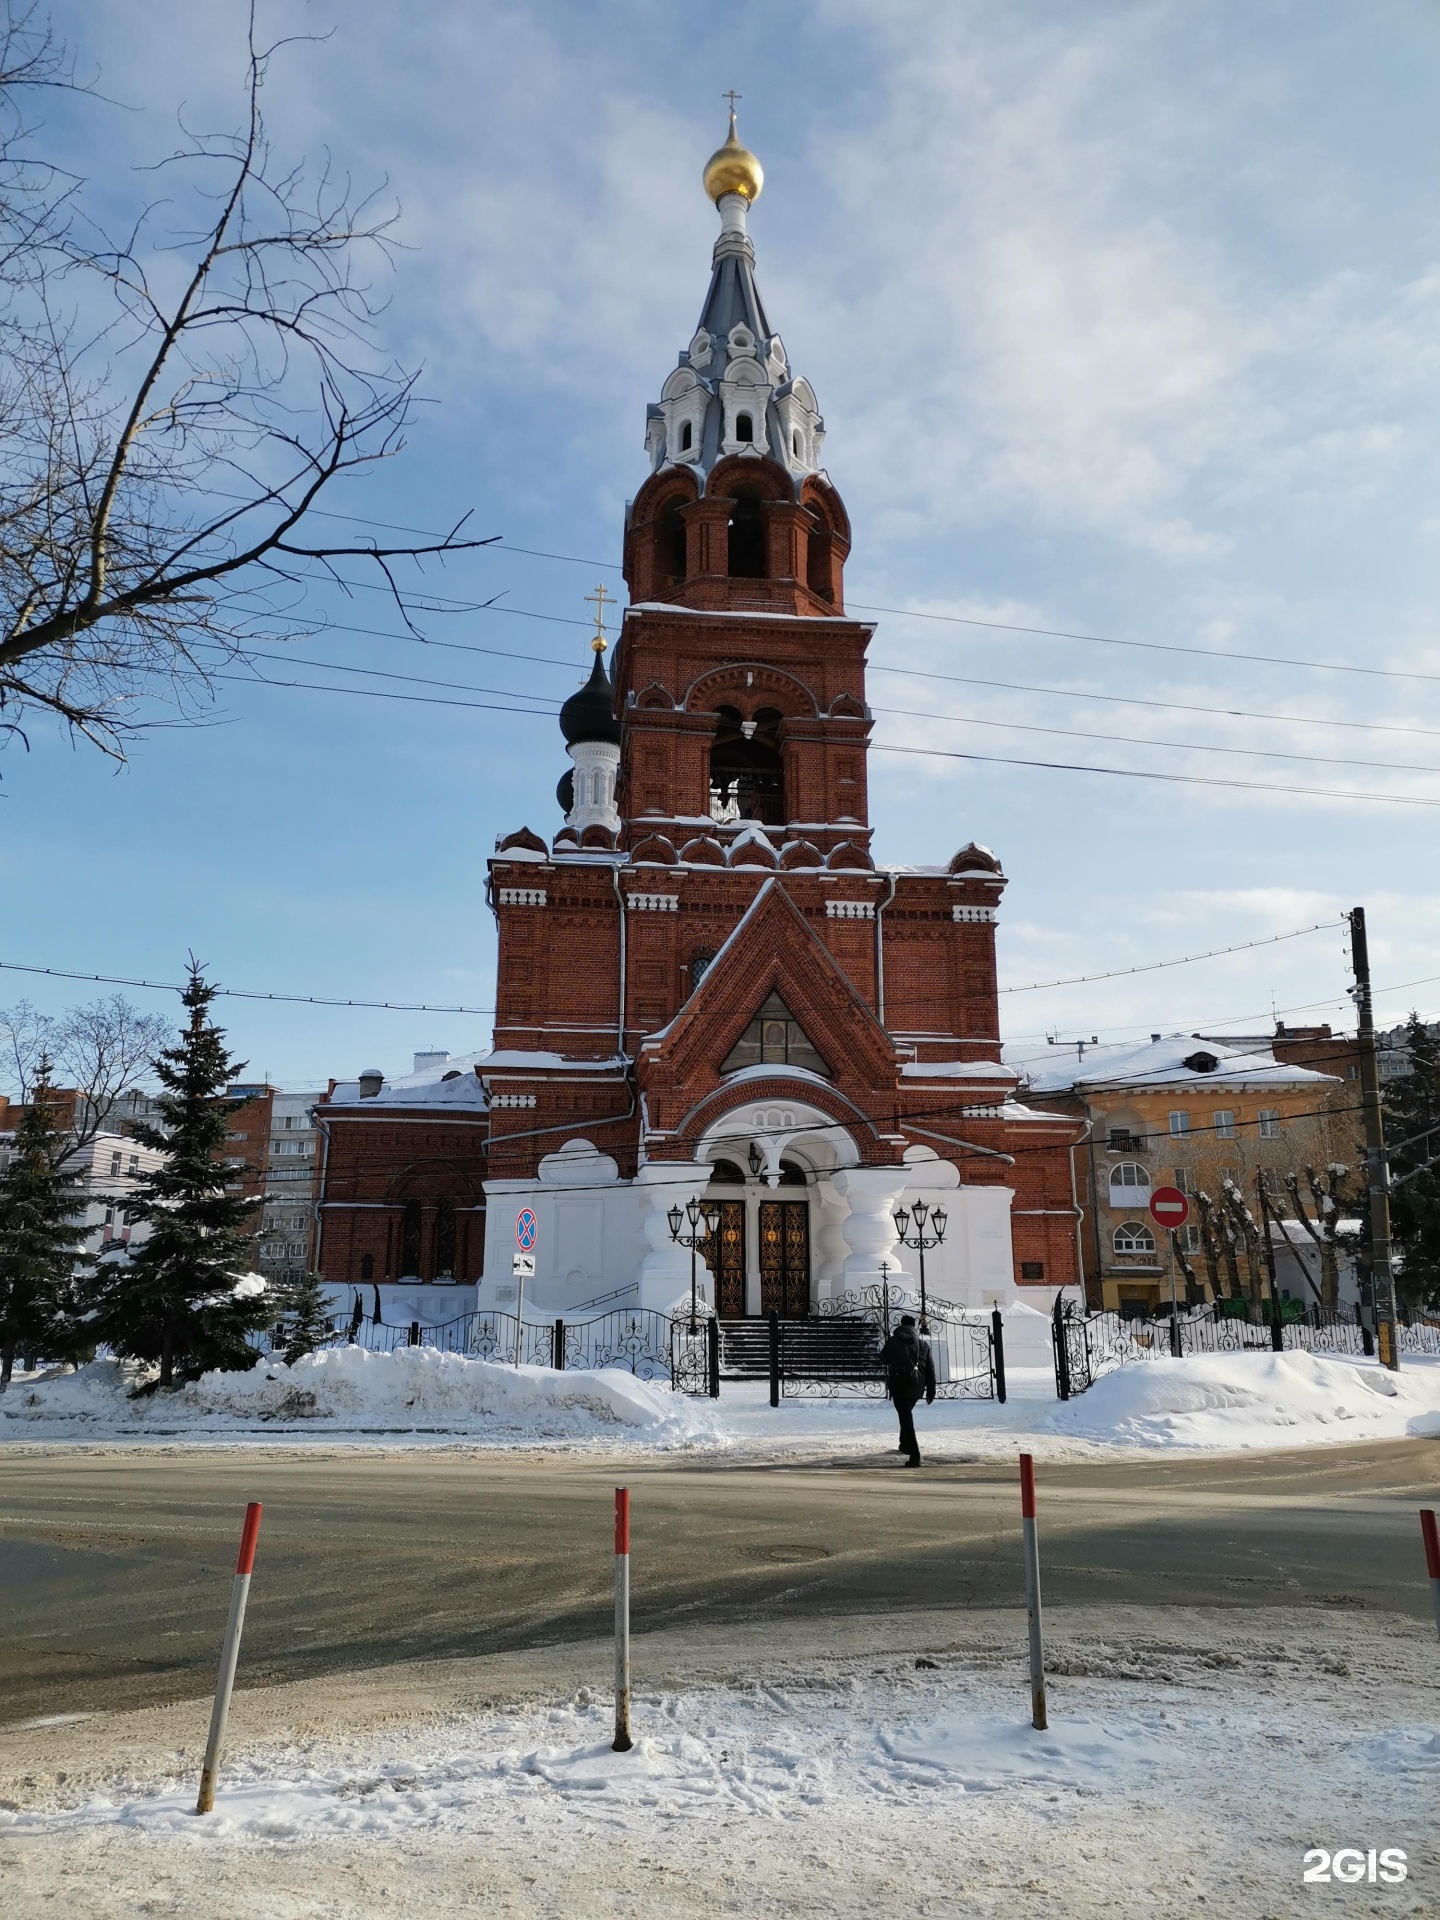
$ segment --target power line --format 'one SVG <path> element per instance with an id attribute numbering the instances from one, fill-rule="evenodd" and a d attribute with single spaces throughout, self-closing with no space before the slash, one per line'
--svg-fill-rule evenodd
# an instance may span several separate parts
<path id="1" fill-rule="evenodd" d="M 899 608 L 851 601 L 850 608 L 860 611 L 1039 637 L 1060 638 L 1085 643 L 1232 661 L 1280 665 L 1307 670 L 1440 684 L 1440 675 L 1283 656 L 1274 656 L 1107 636 L 1076 630 L 1049 629 L 1009 622 Z M 487 542 L 488 549 L 513 551 L 564 563 L 598 567 L 623 572 L 620 563 L 584 560 L 579 557 L 508 546 L 502 541 Z M 357 524 L 387 527 L 390 523 L 368 521 L 359 516 L 333 514 L 325 516 L 347 520 Z M 344 582 L 348 586 L 363 586 L 368 590 L 386 592 L 391 590 L 371 582 Z M 442 537 L 422 528 L 394 528 L 435 539 Z"/>
<path id="2" fill-rule="evenodd" d="M 1129 744 L 1160 749 L 1290 761 L 1312 764 L 1440 775 L 1440 767 L 1389 760 L 1382 762 L 1296 753 L 1275 749 L 1247 748 L 1207 742 L 1179 742 L 996 719 L 987 717 L 875 707 L 873 712 L 957 724 L 1022 731 L 1056 737 L 1098 740 L 1111 744 Z"/>
<path id="3" fill-rule="evenodd" d="M 1367 802 L 1440 809 L 1440 799 L 1211 777 L 1138 769 L 1123 769 L 1079 763 L 1063 763 L 953 749 L 936 749 L 872 741 L 868 751 L 951 759 L 979 763 L 1209 787 L 1229 791 L 1241 790 L 1284 796 L 1312 797 L 1333 801 Z M 554 708 L 498 707 L 486 702 L 344 687 L 291 680 L 282 681 L 256 676 L 210 673 L 208 679 L 251 686 L 301 690 L 458 709 L 522 713 L 537 717 L 553 717 Z"/>
<path id="4" fill-rule="evenodd" d="M 1281 750 L 1236 747 L 1206 743 L 1159 740 L 993 719 L 985 717 L 874 707 L 874 713 L 939 722 L 1031 732 L 1051 736 L 1099 740 L 1112 744 L 1130 744 L 1161 749 L 1296 761 L 1303 763 L 1440 775 L 1440 767 L 1414 763 L 1376 762 L 1339 757 L 1289 753 Z M 384 678 L 410 684 L 460 692 L 488 694 L 516 700 L 542 700 L 543 694 L 449 682 L 428 677 L 314 659 L 291 653 L 275 653 L 247 647 L 248 657 L 342 673 Z"/>
<path id="5" fill-rule="evenodd" d="M 998 690 L 1233 719 L 1238 718 L 1281 724 L 1401 734 L 1440 738 L 1440 730 L 1402 724 L 1369 722 L 1205 706 L 1187 701 L 1164 701 L 1132 695 L 1114 695 L 1089 690 L 1007 682 L 928 670 L 891 666 L 867 661 L 867 672 L 925 679 Z"/>
<path id="6" fill-rule="evenodd" d="M 1305 927 L 1202 953 L 1112 970 L 1094 975 L 1065 977 L 1054 980 L 999 988 L 1002 993 L 1027 992 L 1077 984 L 1084 984 L 1184 965 L 1283 942 L 1340 926 L 1344 922 L 1336 920 Z"/>
<path id="7" fill-rule="evenodd" d="M 1334 800 L 1370 802 L 1440 809 L 1440 799 L 1255 782 L 1150 770 L 1122 769 L 1076 763 L 1059 763 L 1008 756 L 983 754 L 955 749 L 938 749 L 871 742 L 868 750 L 1029 768 L 1040 770 L 1086 773 L 1136 780 L 1148 780 L 1170 784 L 1182 784 L 1283 795 L 1299 795 Z"/>
<path id="8" fill-rule="evenodd" d="M 247 1000 L 344 1008 L 484 1016 L 493 1016 L 498 1009 L 408 1003 L 397 1003 L 270 991 L 214 987 L 216 996 Z M 185 983 L 161 982 L 133 977 L 111 976 L 52 967 L 0 961 L 0 970 L 72 980 L 176 993 L 185 992 Z"/>

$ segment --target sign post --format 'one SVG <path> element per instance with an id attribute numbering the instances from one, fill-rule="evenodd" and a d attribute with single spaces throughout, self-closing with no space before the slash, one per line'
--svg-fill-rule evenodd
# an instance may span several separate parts
<path id="1" fill-rule="evenodd" d="M 1152 1192 L 1149 1209 L 1152 1219 L 1169 1235 L 1169 1254 L 1171 1345 L 1172 1357 L 1179 1357 L 1178 1310 L 1176 1288 L 1176 1234 L 1187 1222 L 1189 1215 L 1188 1197 L 1176 1186 L 1161 1186 Z"/>
<path id="2" fill-rule="evenodd" d="M 538 1232 L 538 1224 L 534 1211 L 527 1206 L 516 1217 L 515 1236 L 518 1251 L 512 1256 L 512 1274 L 517 1282 L 517 1329 L 516 1362 L 517 1368 L 524 1363 L 524 1300 L 525 1280 L 535 1276 L 535 1256 L 533 1252 Z"/>

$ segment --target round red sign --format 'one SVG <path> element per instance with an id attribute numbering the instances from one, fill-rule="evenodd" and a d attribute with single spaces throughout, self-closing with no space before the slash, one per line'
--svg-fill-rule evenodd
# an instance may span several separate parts
<path id="1" fill-rule="evenodd" d="M 1187 1222 L 1190 1210 L 1187 1197 L 1179 1188 L 1172 1186 L 1161 1186 L 1153 1191 L 1149 1206 L 1151 1217 L 1163 1228 L 1171 1230 L 1183 1227 Z"/>

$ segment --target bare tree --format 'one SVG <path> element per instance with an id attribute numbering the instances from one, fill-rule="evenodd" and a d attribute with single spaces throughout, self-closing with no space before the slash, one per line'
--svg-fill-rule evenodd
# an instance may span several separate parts
<path id="1" fill-rule="evenodd" d="M 323 164 L 313 175 L 272 155 L 260 101 L 275 47 L 261 47 L 250 11 L 244 123 L 232 134 L 183 131 L 179 150 L 158 167 L 166 190 L 119 239 L 90 228 L 63 177 L 20 156 L 18 97 L 61 76 L 63 59 L 34 15 L 11 6 L 9 43 L 0 29 L 0 108 L 13 137 L 0 159 L 11 205 L 0 214 L 0 356 L 0 722 L 16 734 L 27 710 L 44 710 L 119 759 L 148 714 L 141 697 L 160 694 L 195 720 L 224 669 L 253 660 L 255 647 L 325 623 L 301 617 L 306 588 L 322 579 L 353 591 L 346 563 L 370 566 L 408 624 L 422 604 L 403 567 L 487 543 L 461 537 L 462 521 L 445 538 L 417 544 L 337 543 L 312 532 L 318 503 L 340 479 L 401 451 L 416 378 L 385 358 L 376 341 L 380 307 L 368 275 L 390 260 L 396 217 Z"/>
<path id="2" fill-rule="evenodd" d="M 0 1037 L 5 1073 L 24 1103 L 42 1082 L 58 1092 L 75 1092 L 74 1114 L 62 1132 L 66 1155 L 89 1143 L 107 1125 L 121 1099 L 148 1074 L 155 1058 L 170 1036 L 170 1024 L 161 1016 L 141 1013 L 121 995 L 112 995 L 54 1018 L 40 1013 L 26 1001 L 0 1011 Z"/>
<path id="3" fill-rule="evenodd" d="M 1293 1171 L 1282 1176 L 1294 1218 L 1317 1249 L 1321 1279 L 1317 1289 L 1297 1246 L 1296 1257 L 1322 1308 L 1333 1313 L 1339 1307 L 1339 1255 L 1343 1247 L 1338 1232 L 1343 1207 L 1353 1203 L 1346 1190 L 1351 1172 L 1348 1166 L 1334 1162 L 1321 1172 L 1309 1164 L 1304 1169 L 1304 1182 L 1315 1211 L 1313 1219 L 1301 1194 L 1301 1176 Z M 1284 1209 L 1271 1188 L 1268 1195 L 1279 1216 L 1284 1218 Z"/>

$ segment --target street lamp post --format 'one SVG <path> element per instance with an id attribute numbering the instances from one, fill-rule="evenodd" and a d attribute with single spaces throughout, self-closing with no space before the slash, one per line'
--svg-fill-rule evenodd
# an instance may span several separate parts
<path id="1" fill-rule="evenodd" d="M 692 1198 L 683 1212 L 677 1203 L 667 1213 L 672 1240 L 690 1249 L 690 1283 L 691 1301 L 689 1331 L 692 1336 L 697 1332 L 698 1321 L 696 1254 L 714 1232 L 719 1216 L 718 1209 L 711 1203 L 700 1202 Z M 688 1216 L 689 1233 L 682 1231 Z M 704 1230 L 699 1229 L 703 1218 Z"/>
<path id="2" fill-rule="evenodd" d="M 948 1217 L 944 1208 L 937 1205 L 932 1210 L 924 1200 L 916 1200 L 911 1210 L 899 1205 L 894 1211 L 893 1217 L 901 1244 L 919 1253 L 920 1297 L 920 1333 L 929 1334 L 927 1311 L 925 1253 L 943 1243 Z M 913 1236 L 909 1232 L 912 1220 L 916 1230 Z M 931 1230 L 927 1236 L 927 1222 Z"/>

